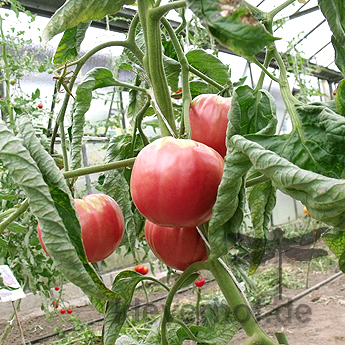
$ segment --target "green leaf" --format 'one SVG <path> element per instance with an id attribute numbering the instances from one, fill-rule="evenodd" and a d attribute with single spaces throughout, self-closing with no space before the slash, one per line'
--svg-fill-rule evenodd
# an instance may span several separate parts
<path id="1" fill-rule="evenodd" d="M 86 32 L 92 22 L 87 22 L 85 23 L 79 23 L 74 27 L 66 30 L 59 44 L 54 56 L 53 61 L 56 64 L 61 65 L 69 61 L 73 61 L 79 56 L 80 50 L 80 46 L 85 37 Z"/>
<path id="2" fill-rule="evenodd" d="M 228 86 L 232 87 L 232 83 L 230 77 L 229 67 L 225 65 L 215 56 L 204 51 L 200 49 L 190 50 L 186 55 L 186 57 L 190 65 L 192 66 L 224 87 Z"/>
<path id="3" fill-rule="evenodd" d="M 38 99 L 39 97 L 40 99 L 40 89 L 37 88 L 31 95 L 31 99 L 34 100 Z"/>
<path id="4" fill-rule="evenodd" d="M 74 105 L 72 129 L 71 158 L 71 170 L 73 170 L 81 167 L 81 156 L 82 140 L 84 131 L 85 117 L 85 113 L 89 110 L 92 98 L 92 91 L 97 90 L 95 89 L 111 86 L 119 86 L 118 82 L 113 77 L 112 72 L 108 69 L 99 67 L 91 70 L 86 74 L 82 82 L 78 86 L 76 93 L 76 100 Z"/>
<path id="5" fill-rule="evenodd" d="M 201 94 L 218 93 L 219 90 L 217 90 L 212 86 L 205 82 L 200 80 L 192 80 L 190 83 L 190 90 L 192 98 L 193 99 L 199 95 Z"/>
<path id="6" fill-rule="evenodd" d="M 345 249 L 345 181 L 340 179 L 331 178 L 306 170 L 302 169 L 271 151 L 267 150 L 258 144 L 244 138 L 238 135 L 234 135 L 230 140 L 230 145 L 243 154 L 248 157 L 254 169 L 260 172 L 271 180 L 272 186 L 295 199 L 301 201 L 307 208 L 312 217 L 336 228 L 331 232 L 324 236 L 325 241 L 338 257 L 342 257 Z M 340 262 L 341 270 L 345 268 L 342 261 Z"/>
<path id="7" fill-rule="evenodd" d="M 113 284 L 112 290 L 121 296 L 121 299 L 113 301 L 108 302 L 104 319 L 103 334 L 103 345 L 113 345 L 118 337 L 120 331 L 124 322 L 125 322 L 127 316 L 127 312 L 130 306 L 134 293 L 137 284 L 141 281 L 145 279 L 145 277 L 133 271 L 123 271 L 117 275 Z"/>
<path id="8" fill-rule="evenodd" d="M 345 144 L 345 118 L 323 105 L 296 105 L 295 107 L 298 118 L 299 125 L 289 134 L 270 136 L 257 134 L 253 135 L 247 135 L 246 138 L 256 142 L 268 149 L 273 151 L 301 168 L 308 170 L 327 176 L 337 178 L 345 178 L 345 153 L 343 148 Z"/>
<path id="9" fill-rule="evenodd" d="M 343 79 L 339 84 L 337 88 L 333 94 L 334 94 L 334 99 L 335 97 L 337 111 L 340 115 L 345 116 L 345 79 Z"/>
<path id="10" fill-rule="evenodd" d="M 130 197 L 129 185 L 122 171 L 114 170 L 106 173 L 103 188 L 109 196 L 110 195 L 118 203 L 122 211 L 124 217 L 125 225 L 125 234 L 122 239 L 121 244 L 122 245 L 128 244 L 130 248 L 133 255 L 135 256 L 136 251 L 136 247 L 137 233 L 139 233 L 144 220 L 142 216 L 140 224 L 136 224 L 136 220 L 139 220 L 134 218 L 134 214 L 132 210 L 133 204 Z"/>
<path id="11" fill-rule="evenodd" d="M 181 73 L 181 68 L 180 63 L 175 60 L 164 55 L 163 56 L 163 60 L 164 70 L 167 78 L 168 84 L 172 90 L 173 91 L 177 91 L 178 87 L 179 79 L 180 71 Z"/>
<path id="12" fill-rule="evenodd" d="M 250 265 L 248 274 L 251 275 L 257 270 L 265 253 L 266 242 L 270 224 L 270 216 L 276 203 L 276 189 L 272 185 L 271 181 L 269 180 L 256 185 L 248 189 L 249 194 L 248 199 L 248 203 L 251 214 L 252 224 L 254 229 L 255 239 L 251 246 L 251 252 Z"/>
<path id="13" fill-rule="evenodd" d="M 79 219 L 73 199 L 64 178 L 59 169 L 56 165 L 53 158 L 49 155 L 41 144 L 39 139 L 35 135 L 34 129 L 28 117 L 23 116 L 20 120 L 20 132 L 24 139 L 25 144 L 32 157 L 37 164 L 49 189 L 50 195 L 53 199 L 55 208 L 64 226 L 64 233 L 68 236 L 68 240 L 73 244 L 71 255 L 76 253 L 78 258 L 82 264 L 84 269 L 79 272 L 81 278 L 87 281 L 91 279 L 92 285 L 92 293 L 87 293 L 89 287 L 85 286 L 81 279 L 80 284 L 74 283 L 90 296 L 95 306 L 103 310 L 105 297 L 110 298 L 118 298 L 118 296 L 107 289 L 107 288 L 92 266 L 88 263 L 81 237 L 81 229 Z M 61 267 L 67 266 L 75 275 L 73 264 L 71 267 L 66 253 L 63 247 L 59 248 L 59 239 L 61 235 L 59 232 L 49 230 L 45 233 L 41 225 L 42 238 L 49 253 L 51 248 L 49 242 L 54 244 L 53 251 L 58 251 L 64 258 L 64 266 Z M 73 282 L 69 277 L 64 270 L 65 276 Z M 53 259 L 55 260 L 54 254 Z"/>
<path id="14" fill-rule="evenodd" d="M 134 3 L 134 0 L 105 0 L 101 1 L 95 0 L 69 0 L 64 3 L 64 5 L 57 10 L 51 18 L 43 32 L 43 40 L 48 41 L 57 34 L 73 27 L 82 22 L 87 22 L 94 20 L 101 19 L 107 15 L 117 13 L 124 4 L 130 5 Z"/>
<path id="15" fill-rule="evenodd" d="M 161 343 L 161 333 L 160 328 L 161 322 L 161 318 L 158 318 L 153 324 L 151 328 L 149 333 L 146 338 L 144 344 L 156 345 L 160 345 Z M 180 326 L 174 323 L 169 323 L 168 328 L 167 336 L 167 340 L 169 345 L 182 345 L 183 341 L 177 335 L 177 331 L 179 327 Z"/>
<path id="16" fill-rule="evenodd" d="M 20 224 L 16 222 L 13 222 L 7 226 L 7 228 L 10 232 L 14 232 L 18 233 L 25 232 L 27 231 L 27 227 Z"/>
<path id="17" fill-rule="evenodd" d="M 335 38 L 332 34 L 331 41 L 335 51 L 335 63 L 336 65 L 343 74 L 344 76 L 345 74 L 345 45 L 341 45 Z"/>
<path id="18" fill-rule="evenodd" d="M 247 172 L 251 166 L 249 159 L 241 153 L 234 151 L 226 156 L 222 180 L 218 189 L 218 193 L 215 205 L 213 206 L 212 217 L 209 222 L 209 240 L 211 248 L 210 257 L 218 257 L 227 254 L 230 248 L 233 247 L 235 241 L 234 234 L 238 232 L 243 220 L 243 216 L 245 205 L 245 200 L 244 179 Z"/>
<path id="19" fill-rule="evenodd" d="M 229 116 L 229 127 L 227 135 L 230 137 L 234 134 L 239 134 L 243 135 L 251 133 L 258 133 L 268 135 L 275 135 L 277 123 L 276 110 L 276 104 L 274 99 L 270 93 L 264 90 L 256 91 L 247 86 L 241 86 L 234 91 Z"/>
<path id="20" fill-rule="evenodd" d="M 259 21 L 250 13 L 243 0 L 230 0 L 226 2 L 219 0 L 187 0 L 187 5 L 199 18 L 204 26 L 208 29 L 212 36 L 216 38 L 220 43 L 238 54 L 247 58 L 250 60 L 254 58 L 255 54 L 277 39 L 271 35 Z"/>
<path id="21" fill-rule="evenodd" d="M 234 135 L 230 140 L 232 145 L 249 159 L 254 169 L 262 173 L 272 181 L 272 186 L 295 199 L 301 201 L 307 208 L 312 217 L 336 228 L 345 230 L 345 181 L 340 179 L 331 178 L 303 169 L 256 143 L 246 139 L 238 135 Z"/>
<path id="22" fill-rule="evenodd" d="M 39 221 L 43 239 L 50 254 L 56 264 L 64 273 L 65 277 L 78 286 L 87 294 L 98 296 L 98 298 L 104 298 L 104 296 L 97 287 L 85 269 L 82 262 L 78 256 L 74 247 L 69 238 L 64 224 L 56 208 L 48 186 L 44 180 L 35 162 L 20 140 L 13 135 L 3 122 L 0 122 L 0 157 L 5 167 L 9 170 L 14 181 L 25 193 L 29 200 L 30 209 Z M 43 148 L 39 148 L 34 142 L 32 148 L 33 151 L 37 150 L 37 155 L 42 157 L 42 161 L 47 160 L 47 170 L 50 170 L 49 155 L 43 158 L 43 151 L 47 154 Z M 52 170 L 51 175 L 59 175 L 63 178 L 60 171 Z M 26 130 L 22 129 L 24 135 Z M 32 127 L 31 132 L 35 133 Z M 52 163 L 57 170 L 55 163 Z"/>
<path id="23" fill-rule="evenodd" d="M 330 27 L 332 31 L 334 36 L 341 46 L 345 46 L 345 5 L 343 0 L 318 0 L 318 4 Z"/>

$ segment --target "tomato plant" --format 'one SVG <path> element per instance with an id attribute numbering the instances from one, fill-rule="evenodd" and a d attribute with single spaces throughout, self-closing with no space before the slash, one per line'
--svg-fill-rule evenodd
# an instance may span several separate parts
<path id="1" fill-rule="evenodd" d="M 226 98 L 213 94 L 201 94 L 192 100 L 189 112 L 191 131 L 191 139 L 201 142 L 213 148 L 223 157 L 225 157 L 226 151 L 226 133 L 228 122 L 228 115 L 231 105 L 231 98 Z"/>
<path id="2" fill-rule="evenodd" d="M 80 219 L 83 243 L 88 261 L 94 263 L 103 260 L 113 253 L 120 243 L 124 232 L 124 219 L 119 205 L 109 196 L 101 194 L 92 194 L 80 199 L 75 199 L 76 208 Z M 42 237 L 42 233 L 38 225 L 38 235 L 43 248 L 47 253 L 49 255 L 43 242 Z"/>
<path id="3" fill-rule="evenodd" d="M 204 243 L 195 226 L 190 228 L 186 227 L 181 228 L 177 227 L 173 228 L 169 227 L 163 227 L 155 224 L 149 221 L 146 221 L 145 226 L 145 236 L 149 246 L 157 258 L 170 267 L 179 270 L 183 271 L 193 263 L 199 261 L 205 261 L 207 258 L 207 251 Z"/>
<path id="4" fill-rule="evenodd" d="M 147 266 L 142 265 L 138 265 L 134 268 L 135 272 L 139 273 L 143 275 L 146 275 L 147 274 L 149 270 Z"/>
<path id="5" fill-rule="evenodd" d="M 124 323 L 136 286 L 144 280 L 150 280 L 164 287 L 168 293 L 162 317 L 147 336 L 146 343 L 166 345 L 191 340 L 196 343 L 228 344 L 233 334 L 226 322 L 220 320 L 197 327 L 177 319 L 171 311 L 174 295 L 186 285 L 194 283 L 196 273 L 204 269 L 213 275 L 232 312 L 247 335 L 246 345 L 272 345 L 276 343 L 259 325 L 234 275 L 222 259 L 237 244 L 234 234 L 243 230 L 248 221 L 257 240 L 250 244 L 248 251 L 252 258 L 249 269 L 250 275 L 258 268 L 265 252 L 277 189 L 303 203 L 313 219 L 326 223 L 332 230 L 322 237 L 338 257 L 340 269 L 345 272 L 345 154 L 344 81 L 339 84 L 334 101 L 311 103 L 302 102 L 292 94 L 287 72 L 289 60 L 278 52 L 274 31 L 278 14 L 295 1 L 286 0 L 267 12 L 244 1 L 194 0 L 164 2 L 144 0 L 137 1 L 136 13 L 130 21 L 126 38 L 102 43 L 80 57 L 80 45 L 91 22 L 119 12 L 125 4 L 135 5 L 135 1 L 120 1 L 70 0 L 65 3 L 51 19 L 44 31 L 44 39 L 48 40 L 65 31 L 54 55 L 56 89 L 64 92 L 61 109 L 49 118 L 56 123 L 50 137 L 36 136 L 34 116 L 37 106 L 26 107 L 16 103 L 18 98 L 12 97 L 11 88 L 19 88 L 20 76 L 5 58 L 3 78 L 5 90 L 0 127 L 0 161 L 21 194 L 1 218 L 0 231 L 5 231 L 13 222 L 30 212 L 40 223 L 39 229 L 51 259 L 70 281 L 80 287 L 100 311 L 105 312 L 102 342 L 106 345 L 114 344 Z M 129 104 L 126 110 L 131 128 L 111 137 L 106 148 L 105 163 L 83 168 L 82 151 L 86 112 L 90 108 L 94 91 L 109 87 L 129 91 Z M 119 273 L 109 290 L 90 264 L 110 254 L 121 243 L 138 263 L 138 244 L 146 241 L 157 257 L 171 267 L 182 271 L 172 286 L 167 286 L 151 277 L 129 270 Z M 208 53 L 205 47 L 214 42 L 243 57 L 260 68 L 260 75 L 254 87 L 231 82 L 229 67 L 220 61 L 216 54 Z M 319 5 L 334 34 L 332 38 L 338 68 L 345 76 L 345 62 L 343 29 L 344 13 L 333 9 L 340 6 L 340 0 L 319 0 Z M 96 188 L 119 202 L 123 214 L 120 231 L 116 231 L 111 213 L 117 220 L 118 214 L 113 206 L 104 206 L 110 200 L 104 195 L 90 196 L 78 201 L 77 178 L 94 173 L 101 173 Z M 94 54 L 112 46 L 124 47 L 118 71 L 97 66 L 82 76 L 82 69 Z M 292 131 L 278 135 L 277 105 L 273 95 L 263 87 L 267 77 L 279 87 L 281 97 L 291 120 Z M 56 138 L 60 136 L 64 170 L 59 170 L 54 159 Z M 190 29 L 187 11 L 192 11 L 203 28 Z M 120 69 L 126 69 L 135 75 L 133 82 L 117 79 Z M 181 25 L 176 28 L 167 19 L 172 10 L 180 14 Z M 11 48 L 11 40 L 2 36 L 3 48 Z M 32 95 L 32 103 L 40 97 L 39 90 Z M 272 60 L 279 73 L 270 73 Z M 287 340 L 277 335 L 277 342 L 287 344 Z M 179 327 L 177 333 L 172 331 L 171 322 Z M 207 37 L 202 44 L 197 44 L 200 36 Z M 80 74 L 82 79 L 76 87 L 75 80 Z M 65 117 L 71 107 L 71 121 Z M 147 126 L 152 126 L 154 134 L 147 132 Z M 265 56 L 260 62 L 257 58 L 260 54 Z M 67 122 L 72 124 L 66 134 Z M 145 223 L 146 236 L 142 238 Z M 7 192 L 4 198 L 11 199 Z"/>
<path id="6" fill-rule="evenodd" d="M 141 151 L 136 159 L 131 176 L 131 194 L 135 204 L 144 217 L 155 223 L 163 226 L 180 227 L 191 227 L 199 225 L 209 220 L 212 215 L 212 208 L 216 200 L 217 190 L 222 177 L 224 163 L 222 157 L 214 150 L 204 145 L 191 140 L 167 137 L 156 140 Z"/>

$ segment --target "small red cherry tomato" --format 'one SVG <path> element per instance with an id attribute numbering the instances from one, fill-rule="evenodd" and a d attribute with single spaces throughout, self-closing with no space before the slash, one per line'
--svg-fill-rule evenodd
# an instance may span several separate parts
<path id="1" fill-rule="evenodd" d="M 65 314 L 66 310 L 65 309 L 61 309 L 60 312 L 61 314 Z"/>
<path id="2" fill-rule="evenodd" d="M 139 273 L 143 275 L 146 275 L 147 274 L 149 270 L 147 266 L 141 265 L 139 265 L 134 268 L 135 272 Z"/>
<path id="3" fill-rule="evenodd" d="M 60 289 L 57 285 L 55 288 L 56 291 L 59 291 Z"/>
<path id="4" fill-rule="evenodd" d="M 52 305 L 54 306 L 52 307 L 58 308 L 59 304 L 58 302 L 54 301 L 53 301 Z"/>
<path id="5" fill-rule="evenodd" d="M 41 104 L 38 104 L 38 108 L 41 109 L 43 108 L 43 104 L 39 103 Z"/>
<path id="6" fill-rule="evenodd" d="M 70 314 L 71 314 L 73 310 L 71 309 L 67 309 L 67 313 Z"/>
<path id="7" fill-rule="evenodd" d="M 201 276 L 199 276 L 199 278 L 195 281 L 195 285 L 198 287 L 202 287 L 205 283 L 205 279 Z"/>

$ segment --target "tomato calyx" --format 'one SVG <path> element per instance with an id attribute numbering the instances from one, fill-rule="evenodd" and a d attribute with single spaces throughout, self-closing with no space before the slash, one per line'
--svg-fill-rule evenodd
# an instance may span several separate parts
<path id="1" fill-rule="evenodd" d="M 197 287 L 201 288 L 200 287 L 204 286 L 205 282 L 205 280 L 200 274 L 197 280 L 196 279 L 194 283 Z"/>
<path id="2" fill-rule="evenodd" d="M 135 272 L 139 273 L 143 275 L 146 275 L 147 274 L 149 270 L 147 266 L 142 265 L 138 265 L 134 268 Z"/>

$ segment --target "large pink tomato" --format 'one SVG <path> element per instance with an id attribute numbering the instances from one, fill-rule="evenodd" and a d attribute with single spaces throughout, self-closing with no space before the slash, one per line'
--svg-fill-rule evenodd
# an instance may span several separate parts
<path id="1" fill-rule="evenodd" d="M 148 244 L 152 251 L 158 259 L 165 263 L 168 266 L 183 271 L 191 264 L 198 261 L 206 261 L 208 256 L 205 244 L 195 227 L 189 228 L 176 228 L 164 227 L 154 224 L 149 221 L 146 221 L 145 226 L 145 236 Z"/>
<path id="2" fill-rule="evenodd" d="M 120 244 L 124 231 L 124 220 L 122 212 L 119 206 L 115 200 L 108 196 L 103 194 L 92 194 L 80 199 L 75 199 L 75 203 L 78 215 L 79 214 L 82 233 L 82 239 L 88 261 L 94 263 L 103 260 L 115 251 Z M 42 240 L 42 234 L 38 225 L 38 236 L 43 249 L 47 252 Z"/>
<path id="3" fill-rule="evenodd" d="M 171 137 L 165 137 L 155 141 L 144 148 L 138 155 L 134 164 L 131 179 L 131 192 L 133 200 L 139 211 L 149 220 L 162 226 L 177 227 L 193 227 L 204 223 L 212 217 L 212 208 L 216 200 L 218 186 L 221 180 L 224 166 L 224 160 L 216 151 L 203 144 L 187 139 L 175 139 Z"/>
<path id="4" fill-rule="evenodd" d="M 205 144 L 211 147 L 225 157 L 226 153 L 226 133 L 228 122 L 228 115 L 231 105 L 231 98 L 226 98 L 213 94 L 202 94 L 193 99 L 190 108 L 189 113 L 191 129 L 191 137 L 192 139 Z"/>

